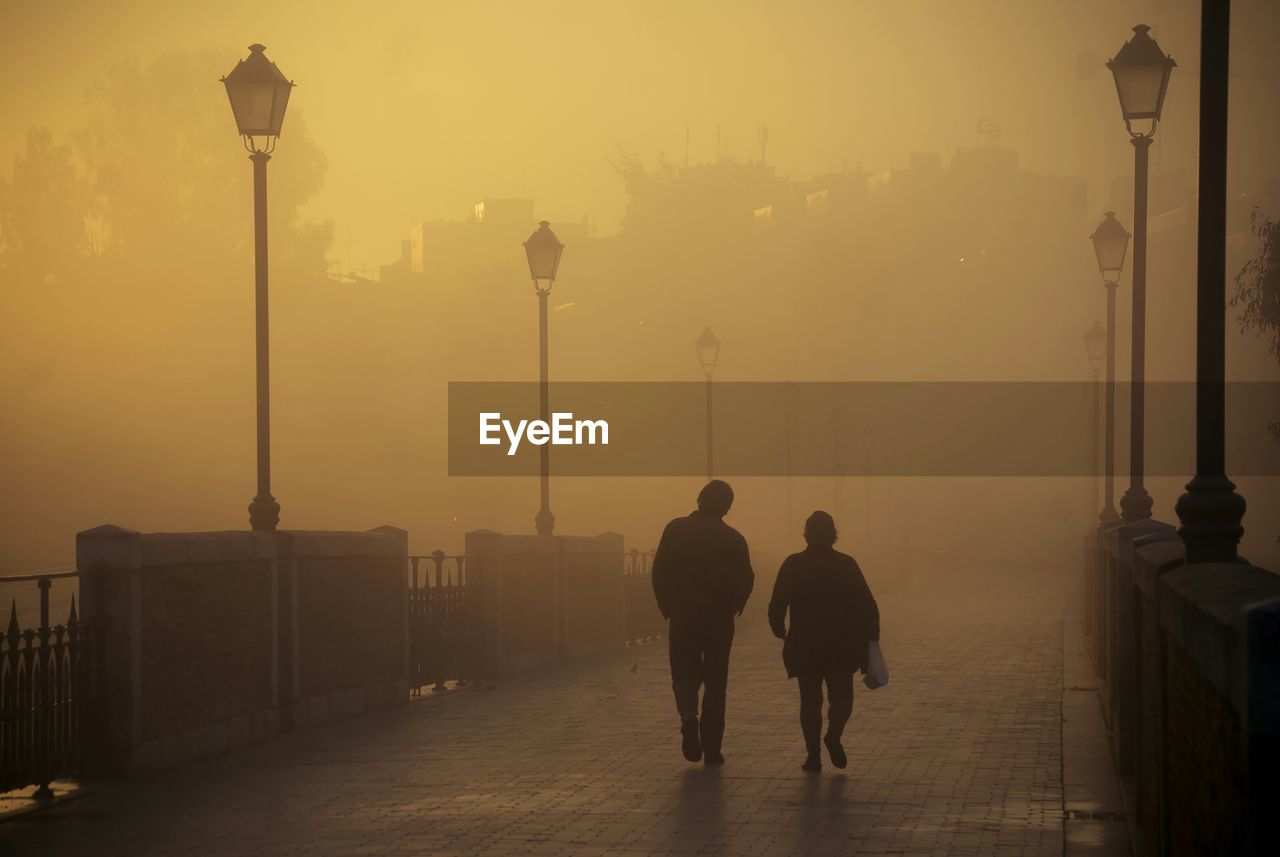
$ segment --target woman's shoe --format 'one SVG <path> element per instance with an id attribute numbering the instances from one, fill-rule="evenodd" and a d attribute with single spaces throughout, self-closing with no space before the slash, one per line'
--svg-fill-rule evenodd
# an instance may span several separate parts
<path id="1" fill-rule="evenodd" d="M 832 763 L 837 769 L 844 769 L 847 765 L 847 755 L 840 741 L 827 736 L 823 739 L 826 746 Z"/>
<path id="2" fill-rule="evenodd" d="M 822 768 L 820 756 L 817 752 L 810 752 L 802 766 L 802 770 L 809 772 L 819 772 Z"/>

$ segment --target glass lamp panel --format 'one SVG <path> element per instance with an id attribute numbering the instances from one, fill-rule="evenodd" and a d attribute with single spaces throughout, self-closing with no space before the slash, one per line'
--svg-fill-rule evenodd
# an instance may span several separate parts
<path id="1" fill-rule="evenodd" d="M 1161 110 L 1164 90 L 1167 83 L 1169 67 L 1162 63 L 1158 65 L 1116 65 L 1112 68 L 1123 116 L 1127 119 L 1158 119 Z"/>
<path id="2" fill-rule="evenodd" d="M 271 121 L 270 126 L 272 135 L 278 136 L 281 131 L 289 97 L 293 84 L 286 82 L 278 82 L 272 104 Z"/>
<path id="3" fill-rule="evenodd" d="M 276 86 L 270 82 L 235 83 L 228 81 L 226 87 L 237 125 L 241 135 L 250 136 L 272 135 L 279 131 L 272 131 L 276 97 Z M 281 119 L 283 115 L 282 106 L 278 111 Z"/>
<path id="4" fill-rule="evenodd" d="M 1127 251 L 1128 235 L 1120 236 L 1102 236 L 1094 238 L 1094 246 L 1100 271 L 1105 273 L 1122 271 Z"/>
<path id="5" fill-rule="evenodd" d="M 526 251 L 532 278 L 536 280 L 554 280 L 558 266 L 559 248 L 552 246 L 530 244 L 526 246 Z"/>

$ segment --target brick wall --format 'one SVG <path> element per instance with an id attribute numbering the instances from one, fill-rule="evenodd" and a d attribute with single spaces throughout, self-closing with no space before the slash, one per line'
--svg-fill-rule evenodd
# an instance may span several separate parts
<path id="1" fill-rule="evenodd" d="M 1115 714 L 1125 693 L 1133 695 L 1135 712 L 1128 729 L 1123 713 L 1114 720 L 1120 731 L 1113 736 L 1115 758 L 1132 760 L 1132 780 L 1124 781 L 1134 800 L 1137 853 L 1148 855 L 1274 854 L 1275 811 L 1280 802 L 1280 674 L 1280 576 L 1244 563 L 1185 565 L 1183 547 L 1174 534 L 1151 521 L 1145 533 L 1126 540 L 1114 531 L 1102 555 L 1117 567 L 1127 565 L 1133 572 L 1094 589 L 1098 612 L 1105 621 L 1095 623 L 1094 645 L 1104 649 L 1097 663 L 1102 686 L 1112 677 L 1116 686 L 1109 713 Z M 1107 628 L 1124 626 L 1121 603 L 1127 598 L 1133 606 L 1130 634 L 1117 633 L 1108 640 Z M 1131 678 L 1126 679 L 1116 666 L 1131 662 Z"/>
<path id="2" fill-rule="evenodd" d="M 1210 854 L 1274 854 L 1276 807 L 1280 805 L 1280 788 L 1276 774 L 1280 766 L 1280 675 L 1280 577 L 1244 563 L 1191 565 L 1172 570 L 1161 577 L 1159 601 L 1166 653 L 1164 681 L 1166 698 L 1165 781 L 1169 854 L 1179 855 Z"/>
<path id="3" fill-rule="evenodd" d="M 530 552 L 521 554 L 509 553 L 502 557 L 501 583 L 501 645 L 504 658 L 511 658 L 542 653 L 555 653 L 558 639 L 560 618 L 558 614 L 559 586 L 557 571 L 558 557 L 554 554 L 539 554 Z"/>
<path id="4" fill-rule="evenodd" d="M 1137 608 L 1136 666 L 1135 679 L 1137 683 L 1136 753 L 1134 776 L 1136 819 L 1139 845 L 1143 854 L 1161 854 L 1165 835 L 1164 785 L 1165 781 L 1165 644 L 1159 609 L 1160 584 L 1163 575 L 1184 563 L 1184 550 L 1182 544 L 1171 531 L 1156 531 L 1135 541 L 1134 579 Z"/>
<path id="5" fill-rule="evenodd" d="M 475 605 L 478 628 L 474 663 L 481 674 L 496 674 L 622 649 L 626 636 L 625 592 L 623 574 L 623 538 L 612 532 L 591 537 L 505 535 L 490 531 L 472 531 L 466 537 L 469 597 Z"/>
<path id="6" fill-rule="evenodd" d="M 587 656 L 622 648 L 626 634 L 623 543 L 622 536 L 613 533 L 586 539 L 573 539 L 562 546 L 562 562 L 564 579 L 563 610 L 565 617 L 563 633 L 563 651 L 567 657 Z"/>
<path id="7" fill-rule="evenodd" d="M 145 667 L 141 675 L 142 706 L 141 737 L 144 741 L 197 729 L 202 726 L 263 710 L 273 705 L 271 672 L 272 650 L 271 584 L 272 562 L 261 560 L 248 562 L 149 568 L 140 575 L 141 614 L 145 617 L 141 638 L 141 658 Z"/>
<path id="8" fill-rule="evenodd" d="M 77 534 L 83 618 L 90 626 L 91 713 L 87 719 L 91 772 L 104 774 L 183 762 L 261 741 L 292 725 L 310 725 L 407 701 L 407 533 L 390 527 L 364 533 L 212 533 L 144 534 L 108 526 Z"/>
<path id="9" fill-rule="evenodd" d="M 1137 799 L 1138 821 L 1148 854 L 1160 854 L 1159 845 L 1163 838 L 1161 809 L 1163 798 L 1164 763 L 1163 758 L 1163 656 L 1157 602 L 1144 593 L 1140 600 L 1140 618 L 1141 650 L 1140 658 L 1139 741 L 1136 784 L 1138 791 Z"/>
<path id="10" fill-rule="evenodd" d="M 1168 760 L 1167 783 L 1169 806 L 1170 853 L 1174 855 L 1247 854 L 1246 825 L 1245 761 L 1241 756 L 1240 719 L 1224 695 L 1212 686 L 1181 646 L 1174 642 L 1168 646 L 1167 692 L 1168 696 Z"/>
<path id="11" fill-rule="evenodd" d="M 308 697 L 370 685 L 387 684 L 404 680 L 403 659 L 404 557 L 311 557 L 297 560 L 298 671 L 300 695 Z"/>

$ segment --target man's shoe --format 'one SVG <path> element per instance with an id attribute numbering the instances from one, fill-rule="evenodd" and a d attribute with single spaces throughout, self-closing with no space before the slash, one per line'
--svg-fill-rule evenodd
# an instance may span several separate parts
<path id="1" fill-rule="evenodd" d="M 809 772 L 820 772 L 822 768 L 820 756 L 817 752 L 812 752 L 807 757 L 805 761 L 802 765 L 802 770 Z"/>
<path id="2" fill-rule="evenodd" d="M 844 769 L 847 765 L 847 755 L 840 741 L 827 736 L 823 739 L 826 746 L 832 763 L 837 769 Z"/>
<path id="3" fill-rule="evenodd" d="M 704 755 L 704 761 L 706 765 L 711 765 L 716 766 L 724 764 L 725 758 L 721 751 L 717 749 L 713 750 L 707 749 Z"/>
<path id="4" fill-rule="evenodd" d="M 702 749 L 699 734 L 699 725 L 696 717 L 690 717 L 684 721 L 681 728 L 682 736 L 682 749 L 684 757 L 691 762 L 698 762 L 702 757 Z"/>

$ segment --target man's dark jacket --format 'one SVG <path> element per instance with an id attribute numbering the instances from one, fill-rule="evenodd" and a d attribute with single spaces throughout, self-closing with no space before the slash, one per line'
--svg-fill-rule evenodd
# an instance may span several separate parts
<path id="1" fill-rule="evenodd" d="M 861 570 L 853 558 L 828 547 L 811 547 L 787 558 L 779 570 L 768 612 L 771 627 L 776 636 L 785 637 L 783 660 L 789 676 L 814 675 L 865 670 L 869 642 L 879 640 L 880 626 L 878 607 Z M 788 608 L 790 612 L 790 628 L 784 626 Z"/>
<path id="2" fill-rule="evenodd" d="M 731 616 L 742 611 L 752 591 L 754 576 L 745 539 L 719 516 L 696 511 L 689 516 L 674 519 L 665 528 L 655 555 L 652 570 L 652 582 L 659 609 L 665 618 L 707 620 Z"/>

